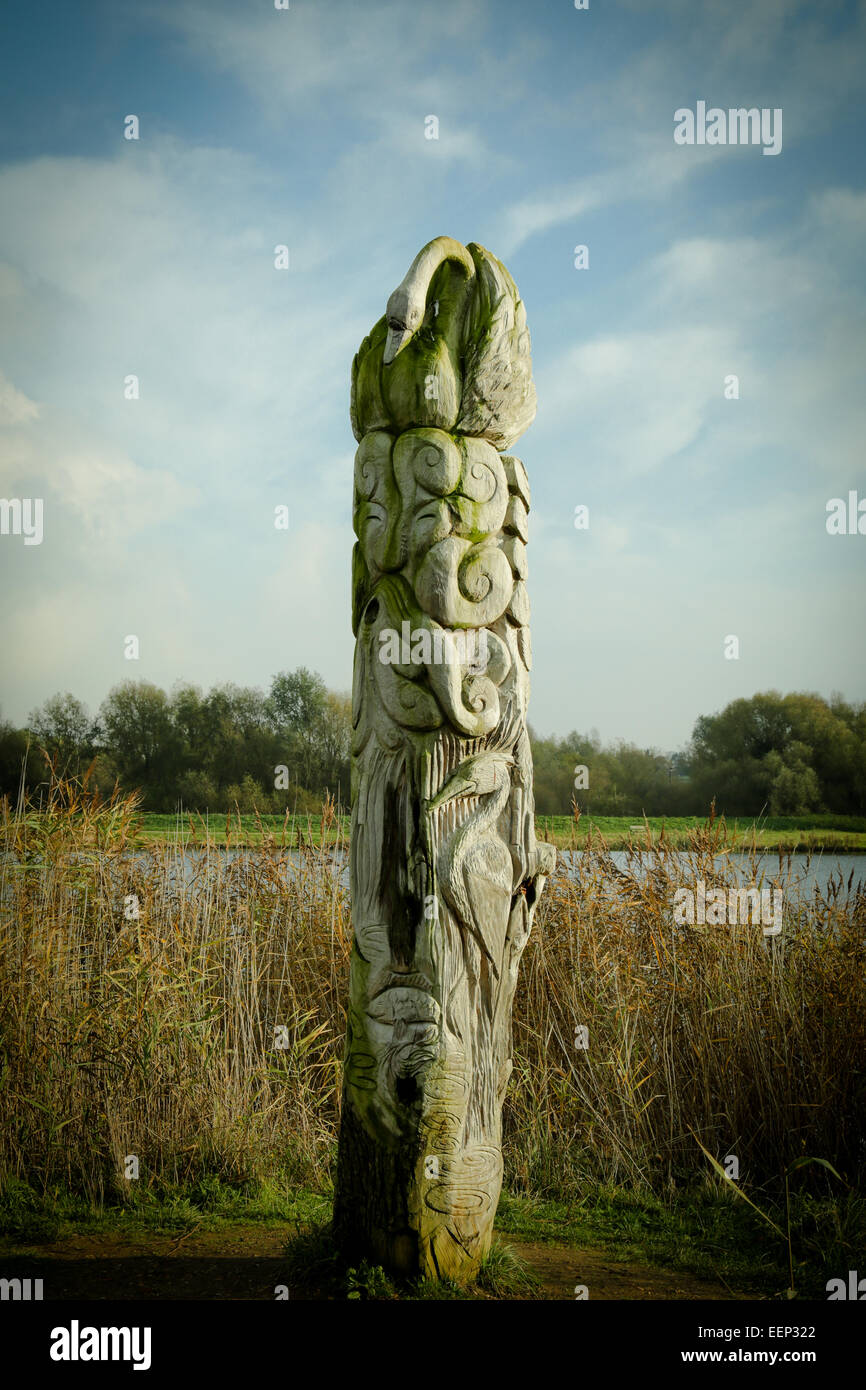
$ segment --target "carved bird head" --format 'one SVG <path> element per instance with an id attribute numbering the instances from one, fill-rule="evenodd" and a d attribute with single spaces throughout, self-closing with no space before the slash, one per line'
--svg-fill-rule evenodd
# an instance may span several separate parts
<path id="1" fill-rule="evenodd" d="M 403 280 L 390 296 L 386 309 L 387 336 L 383 351 L 382 363 L 386 366 L 393 362 L 420 327 L 426 314 L 428 294 L 434 274 L 446 261 L 460 267 L 464 280 L 464 289 L 475 276 L 475 268 L 470 254 L 466 247 L 450 238 L 441 236 L 428 243 L 415 258 Z"/>
<path id="2" fill-rule="evenodd" d="M 394 360 L 405 345 L 412 337 L 422 322 L 426 309 L 426 296 L 417 285 L 401 284 L 389 297 L 386 313 L 388 331 L 383 351 L 383 364 L 388 365 Z"/>
<path id="3" fill-rule="evenodd" d="M 514 761 L 511 756 L 499 750 L 494 750 L 472 755 L 463 760 L 437 795 L 428 804 L 428 810 L 432 811 L 456 798 L 489 794 L 510 787 L 510 770 Z"/>

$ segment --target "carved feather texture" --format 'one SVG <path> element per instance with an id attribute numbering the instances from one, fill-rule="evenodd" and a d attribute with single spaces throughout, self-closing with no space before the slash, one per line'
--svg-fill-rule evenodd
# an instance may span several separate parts
<path id="1" fill-rule="evenodd" d="M 464 326 L 464 376 L 460 415 L 456 427 L 461 433 L 486 437 L 500 451 L 507 449 L 530 425 L 535 416 L 537 399 L 532 376 L 529 333 L 523 304 L 511 276 L 502 264 L 483 247 L 471 243 L 469 249 L 476 267 L 476 276 Z"/>

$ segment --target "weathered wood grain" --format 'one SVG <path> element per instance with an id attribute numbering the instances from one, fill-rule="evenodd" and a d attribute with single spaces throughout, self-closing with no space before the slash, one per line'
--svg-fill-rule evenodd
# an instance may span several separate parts
<path id="1" fill-rule="evenodd" d="M 526 552 L 529 485 L 521 460 L 503 453 L 532 422 L 535 397 L 524 308 L 508 271 L 484 248 L 438 237 L 422 250 L 353 361 L 351 415 L 357 445 L 354 488 L 353 623 L 356 639 L 353 702 L 351 885 L 354 929 L 334 1231 L 345 1250 L 403 1274 L 468 1278 L 489 1247 L 502 1178 L 501 1108 L 511 1069 L 511 1013 L 519 960 L 531 928 L 535 903 L 556 856 L 551 846 L 535 843 L 531 759 L 526 730 L 530 656 Z"/>

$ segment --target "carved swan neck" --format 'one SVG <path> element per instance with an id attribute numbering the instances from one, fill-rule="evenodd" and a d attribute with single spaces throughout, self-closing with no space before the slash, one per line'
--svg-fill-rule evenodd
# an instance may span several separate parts
<path id="1" fill-rule="evenodd" d="M 417 255 L 404 279 L 389 298 L 386 312 L 388 332 L 382 358 L 383 364 L 389 366 L 415 334 L 424 317 L 430 284 L 436 271 L 446 261 L 453 261 L 464 271 L 467 281 L 476 275 L 475 265 L 467 248 L 452 238 L 437 237 L 426 245 Z"/>

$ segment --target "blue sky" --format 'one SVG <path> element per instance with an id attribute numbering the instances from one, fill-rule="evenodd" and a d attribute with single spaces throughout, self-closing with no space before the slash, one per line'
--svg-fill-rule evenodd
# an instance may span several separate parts
<path id="1" fill-rule="evenodd" d="M 350 687 L 349 578 L 353 441 L 347 412 L 350 359 L 419 248 L 436 234 L 481 242 L 508 264 L 527 306 L 539 403 L 537 420 L 516 447 L 532 478 L 533 726 L 545 733 L 581 728 L 671 750 L 688 739 L 695 717 L 762 688 L 808 689 L 866 699 L 866 535 L 828 536 L 825 504 L 855 488 L 865 498 L 864 318 L 866 10 L 862 4 L 761 0 L 747 6 L 689 0 L 569 3 L 294 0 L 284 13 L 270 3 L 7 4 L 0 87 L 0 496 L 45 498 L 44 543 L 0 535 L 4 716 L 20 721 L 52 692 L 70 689 L 94 707 L 123 678 L 267 685 L 274 671 L 310 665 L 338 690 Z M 783 150 L 674 144 L 674 111 L 697 104 L 783 109 Z M 274 506 L 290 504 L 290 531 L 273 529 Z M 290 270 L 274 270 L 274 245 L 289 245 Z M 124 400 L 124 377 L 139 375 L 140 400 Z M 127 114 L 140 117 L 140 140 L 122 138 Z M 589 530 L 574 530 L 575 505 L 590 506 Z M 126 635 L 140 637 L 140 660 L 124 660 Z M 575 245 L 589 246 L 589 269 L 574 269 Z M 724 399 L 724 378 L 739 376 L 739 400 Z M 724 659 L 727 635 L 740 637 L 739 660 Z M 424 139 L 427 115 L 439 117 L 439 140 Z"/>

